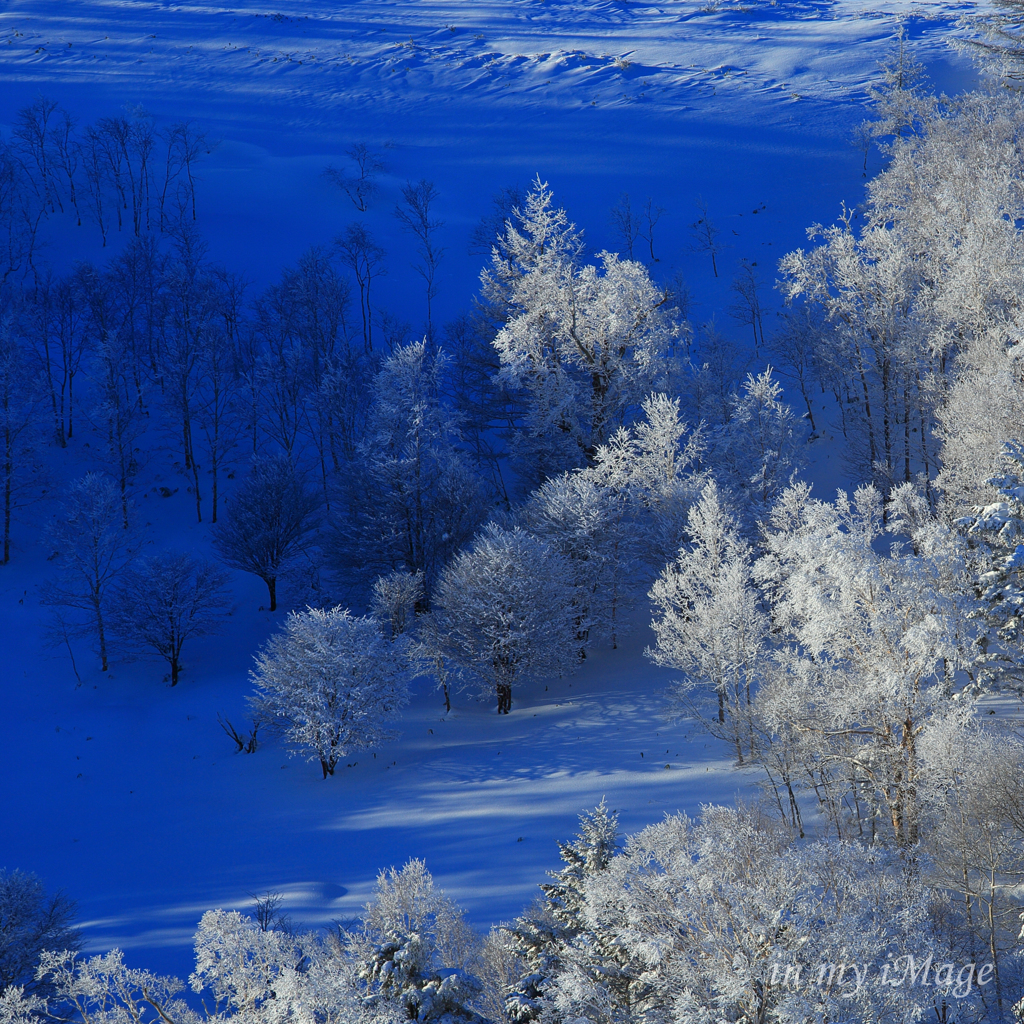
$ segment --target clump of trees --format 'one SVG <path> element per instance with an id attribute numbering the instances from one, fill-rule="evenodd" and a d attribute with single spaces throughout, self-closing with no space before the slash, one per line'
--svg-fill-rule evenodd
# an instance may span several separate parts
<path id="1" fill-rule="evenodd" d="M 113 1015 L 141 1023 L 154 1010 L 167 1024 L 212 1020 L 328 1019 L 367 1024 L 412 1020 L 443 1024 L 581 1019 L 603 1022 L 637 1019 L 807 1021 L 850 1017 L 893 1023 L 937 1012 L 963 1020 L 1010 1021 L 1018 1018 L 1010 991 L 1017 979 L 1011 957 L 1003 960 L 1001 975 L 987 949 L 972 946 L 972 925 L 944 885 L 942 872 L 904 850 L 832 838 L 798 841 L 782 820 L 759 807 L 704 806 L 694 819 L 680 813 L 623 838 L 616 813 L 603 804 L 581 815 L 579 834 L 559 847 L 562 864 L 522 916 L 482 937 L 469 927 L 459 906 L 437 886 L 421 860 L 380 872 L 373 897 L 357 921 L 324 934 L 289 928 L 268 899 L 258 902 L 256 918 L 223 909 L 204 913 L 195 936 L 196 965 L 187 985 L 202 998 L 199 1016 L 184 1000 L 185 982 L 127 967 L 119 950 L 84 958 L 73 950 L 41 952 L 36 975 L 45 997 L 11 986 L 0 992 L 0 1013 L 5 1024 L 34 1024 L 51 1018 L 85 1022 Z"/>

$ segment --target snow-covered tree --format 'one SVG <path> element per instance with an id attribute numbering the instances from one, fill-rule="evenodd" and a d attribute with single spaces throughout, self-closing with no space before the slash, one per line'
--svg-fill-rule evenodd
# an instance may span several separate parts
<path id="1" fill-rule="evenodd" d="M 117 585 L 112 601 L 110 628 L 126 649 L 154 651 L 168 662 L 172 687 L 177 684 L 181 667 L 181 653 L 185 642 L 191 638 L 216 632 L 220 625 L 221 613 L 226 604 L 224 593 L 227 577 L 212 562 L 183 553 L 164 552 L 146 559 L 126 570 Z"/>
<path id="2" fill-rule="evenodd" d="M 503 931 L 505 940 L 527 971 L 511 985 L 505 999 L 505 1011 L 512 1024 L 525 1024 L 541 1016 L 547 991 L 552 987 L 555 978 L 564 968 L 563 959 L 569 946 L 588 930 L 582 915 L 587 884 L 591 876 L 607 869 L 617 849 L 619 836 L 617 812 L 610 811 L 603 800 L 598 807 L 579 816 L 580 830 L 573 842 L 559 843 L 560 856 L 565 865 L 560 871 L 548 873 L 554 881 L 540 885 L 545 898 Z M 599 943 L 601 937 L 587 934 L 591 945 Z"/>
<path id="3" fill-rule="evenodd" d="M 952 40 L 953 45 L 959 50 L 975 58 L 981 70 L 1008 80 L 1012 83 L 1024 78 L 1024 39 L 1021 34 L 1024 27 L 1024 7 L 1019 0 L 995 0 L 994 4 L 985 8 L 973 9 L 961 16 L 958 27 L 970 29 L 970 35 Z"/>
<path id="4" fill-rule="evenodd" d="M 364 1004 L 350 960 L 318 935 L 307 933 L 291 936 L 279 931 L 263 931 L 255 921 L 236 912 L 217 910 L 205 913 L 195 937 L 196 968 L 189 980 L 192 988 L 201 998 L 202 1013 L 192 1009 L 181 996 L 185 986 L 181 980 L 127 967 L 121 950 L 87 958 L 67 951 L 43 954 L 39 977 L 51 985 L 55 997 L 47 1018 L 88 1024 L 194 1024 L 234 1021 L 238 1024 L 400 1024 L 397 1014 L 373 1012 Z M 13 1012 L 3 1024 L 26 1024 L 23 1000 L 9 1000 Z"/>
<path id="5" fill-rule="evenodd" d="M 115 1024 L 118 1020 L 130 1024 L 151 1024 L 154 1014 L 165 1022 L 172 1021 L 176 1024 L 198 1024 L 199 1019 L 179 995 L 186 987 L 179 978 L 156 975 L 146 970 L 129 968 L 125 963 L 122 951 L 116 948 L 108 953 L 86 957 L 69 950 L 43 952 L 37 976 L 51 988 L 56 1003 L 68 1009 L 62 1019 L 72 1019 L 78 1024 Z"/>
<path id="6" fill-rule="evenodd" d="M 585 464 L 651 388 L 659 371 L 659 356 L 672 346 L 681 329 L 667 309 L 667 295 L 655 287 L 644 265 L 606 252 L 599 253 L 600 266 L 582 264 L 583 241 L 563 210 L 553 207 L 551 189 L 538 178 L 495 248 L 491 266 L 481 274 L 485 299 L 504 311 L 506 323 L 493 341 L 501 360 L 500 381 L 523 391 L 526 397 L 527 415 L 516 443 L 530 473 L 544 474 Z"/>
<path id="7" fill-rule="evenodd" d="M 1019 686 L 1021 682 L 1021 652 L 1024 648 L 1024 624 L 1020 621 L 1024 610 L 1024 446 L 1017 440 L 1004 445 L 1004 472 L 987 480 L 989 485 L 998 489 L 997 500 L 989 504 L 974 507 L 971 513 L 957 523 L 966 533 L 975 557 L 976 588 L 982 603 L 982 614 L 990 629 L 989 659 L 985 674 L 987 680 L 998 684 L 1012 683 Z"/>
<path id="8" fill-rule="evenodd" d="M 341 567 L 358 575 L 403 570 L 410 573 L 423 572 L 428 590 L 449 558 L 470 539 L 485 515 L 483 495 L 468 458 L 460 449 L 457 417 L 441 400 L 447 356 L 429 353 L 424 341 L 401 347 L 384 363 L 373 384 L 371 404 L 364 437 L 357 447 L 358 457 L 349 467 L 343 506 L 334 520 L 336 558 Z"/>
<path id="9" fill-rule="evenodd" d="M 1006 470 L 1004 448 L 1007 440 L 1016 437 L 1024 418 L 1024 346 L 1018 333 L 995 328 L 977 340 L 958 358 L 951 375 L 952 379 L 942 402 L 936 410 L 937 432 L 942 442 L 940 451 L 941 467 L 936 478 L 945 514 L 954 519 L 966 517 L 975 506 L 986 506 L 998 498 L 997 487 L 990 482 Z"/>
<path id="10" fill-rule="evenodd" d="M 1004 1010 L 1011 994 L 1020 990 L 1021 972 L 1018 935 L 1021 909 L 1018 888 L 1024 877 L 1024 742 L 1000 728 L 984 729 L 974 707 L 966 704 L 952 708 L 921 737 L 922 795 L 925 823 L 922 833 L 922 848 L 928 853 L 931 883 L 956 894 L 950 917 L 972 959 L 983 959 L 993 964 L 996 998 L 990 1010 Z"/>
<path id="11" fill-rule="evenodd" d="M 864 123 L 861 131 L 875 139 L 898 139 L 907 137 L 919 131 L 936 106 L 936 99 L 922 88 L 925 75 L 924 67 L 913 55 L 907 45 L 906 25 L 901 19 L 897 24 L 893 45 L 889 54 L 880 62 L 881 80 L 868 86 L 868 95 L 874 107 L 875 119 Z"/>
<path id="12" fill-rule="evenodd" d="M 318 522 L 320 499 L 309 487 L 295 466 L 283 455 L 255 462 L 247 479 L 227 504 L 226 512 L 213 533 L 213 546 L 227 565 L 258 576 L 268 587 L 270 612 L 277 608 L 277 580 L 282 570 L 300 551 Z"/>
<path id="13" fill-rule="evenodd" d="M 598 446 L 592 466 L 554 476 L 536 490 L 518 514 L 529 530 L 552 546 L 566 559 L 575 590 L 575 609 L 581 648 L 593 638 L 610 636 L 615 643 L 623 609 L 634 597 L 632 582 L 646 577 L 652 564 L 659 565 L 677 549 L 683 534 L 685 511 L 697 494 L 702 476 L 695 466 L 702 449 L 701 430 L 690 431 L 680 415 L 680 400 L 654 393 L 642 402 L 643 418 L 631 427 L 620 427 L 605 445 Z"/>
<path id="14" fill-rule="evenodd" d="M 434 595 L 435 617 L 444 652 L 468 674 L 479 680 L 483 688 L 496 694 L 498 714 L 511 711 L 513 685 L 525 674 L 547 675 L 569 670 L 576 659 L 575 640 L 578 629 L 574 613 L 571 577 L 563 559 L 545 543 L 518 527 L 508 530 L 490 523 L 468 549 L 460 553 L 442 573 Z"/>
<path id="15" fill-rule="evenodd" d="M 279 727 L 295 751 L 320 764 L 325 778 L 333 774 L 338 761 L 352 753 L 381 744 L 395 735 L 385 726 L 408 700 L 407 658 L 403 644 L 388 642 L 381 634 L 379 622 L 370 617 L 355 617 L 339 606 L 329 610 L 312 609 L 290 613 L 281 632 L 273 636 L 256 658 L 256 667 L 250 675 L 258 690 L 251 701 L 256 719 Z"/>
<path id="16" fill-rule="evenodd" d="M 824 316 L 819 363 L 825 378 L 836 382 L 836 398 L 842 405 L 848 451 L 861 473 L 886 489 L 897 481 L 912 482 L 919 472 L 932 477 L 937 469 L 932 427 L 935 407 L 942 401 L 945 375 L 956 359 L 988 335 L 1007 345 L 1019 334 L 1023 239 L 1016 226 L 1024 214 L 1024 195 L 1018 185 L 1024 172 L 1022 100 L 1018 94 L 967 93 L 934 109 L 915 136 L 894 141 L 890 164 L 869 186 L 868 200 L 862 212 L 846 211 L 837 226 L 812 229 L 822 242 L 808 251 L 789 253 L 781 263 L 787 300 L 807 302 Z"/>
<path id="17" fill-rule="evenodd" d="M 121 494 L 116 486 L 102 475 L 91 473 L 69 486 L 57 517 L 49 526 L 48 534 L 60 559 L 59 574 L 42 587 L 43 602 L 57 609 L 63 636 L 82 634 L 94 636 L 103 671 L 108 669 L 107 616 L 112 587 L 138 553 L 140 542 L 134 530 L 124 528 Z M 59 609 L 71 609 L 85 613 L 85 622 L 68 622 Z M 134 509 L 128 504 L 129 516 Z"/>
<path id="18" fill-rule="evenodd" d="M 959 692 L 976 689 L 964 674 L 973 670 L 977 657 L 973 599 L 963 538 L 933 516 L 925 501 L 907 484 L 893 490 L 884 527 L 881 495 L 871 486 L 859 488 L 852 499 L 840 491 L 834 503 L 811 500 L 808 484 L 788 488 L 774 508 L 764 539 L 767 554 L 755 564 L 754 576 L 771 598 L 771 622 L 778 644 L 756 700 L 757 714 L 780 743 L 793 734 L 806 742 L 802 776 L 812 781 L 822 811 L 842 836 L 845 814 L 852 814 L 857 835 L 881 819 L 891 840 L 908 847 L 919 840 L 921 819 L 919 741 L 931 722 L 941 715 Z M 888 554 L 876 550 L 888 533 L 891 544 Z"/>
<path id="19" fill-rule="evenodd" d="M 791 482 L 804 461 L 800 443 L 805 440 L 805 431 L 789 405 L 781 401 L 782 390 L 770 366 L 758 375 L 748 374 L 740 395 L 734 395 L 730 420 L 716 431 L 710 442 L 708 460 L 722 480 L 734 493 L 733 501 L 740 512 L 743 525 L 749 529 L 765 518 L 778 497 Z"/>
<path id="20" fill-rule="evenodd" d="M 600 944 L 573 942 L 562 957 L 562 968 L 544 994 L 550 1018 L 607 1024 L 625 1020 L 670 1020 L 696 1024 L 735 1021 L 795 1024 L 818 1020 L 869 1020 L 889 1024 L 918 1018 L 943 1002 L 970 1014 L 979 1012 L 973 964 L 968 992 L 958 950 L 943 942 L 928 917 L 929 901 L 942 896 L 927 889 L 914 862 L 872 846 L 830 841 L 794 845 L 784 828 L 758 810 L 705 806 L 698 821 L 677 814 L 630 837 L 623 852 L 587 879 L 580 915 L 588 932 L 601 937 Z M 919 978 L 926 953 L 928 984 L 906 984 L 909 954 L 916 958 Z"/>
<path id="21" fill-rule="evenodd" d="M 355 960 L 357 973 L 365 985 L 367 1005 L 391 1004 L 400 1007 L 406 1019 L 439 1024 L 485 1024 L 470 1005 L 480 992 L 480 984 L 475 975 L 480 939 L 465 922 L 460 908 L 435 884 L 423 861 L 412 859 L 400 871 L 392 868 L 379 874 L 374 898 L 366 907 L 360 930 L 348 936 L 350 950 Z"/>
<path id="22" fill-rule="evenodd" d="M 195 969 L 189 979 L 190 987 L 197 993 L 210 992 L 213 997 L 213 1008 L 217 1014 L 253 1016 L 275 995 L 276 984 L 287 969 L 297 970 L 302 966 L 304 954 L 296 940 L 283 931 L 260 928 L 258 923 L 236 911 L 213 910 L 204 913 L 194 939 Z"/>
<path id="23" fill-rule="evenodd" d="M 422 572 L 409 573 L 400 569 L 383 576 L 377 578 L 372 588 L 371 613 L 381 624 L 391 639 L 396 639 L 413 629 L 416 607 L 424 598 L 424 585 Z"/>
<path id="24" fill-rule="evenodd" d="M 0 1024 L 38 1024 L 47 1009 L 47 1003 L 43 998 L 30 993 L 26 994 L 24 986 L 10 986 L 0 990 Z"/>
<path id="25" fill-rule="evenodd" d="M 658 641 L 645 653 L 657 664 L 681 670 L 686 673 L 675 694 L 682 708 L 704 715 L 709 702 L 718 709 L 707 723 L 713 733 L 729 741 L 741 763 L 756 743 L 751 715 L 761 664 L 767 653 L 768 618 L 762 609 L 760 595 L 753 581 L 752 553 L 749 545 L 739 536 L 737 525 L 721 503 L 716 483 L 711 480 L 689 512 L 689 541 L 662 573 L 649 593 L 658 616 L 651 625 Z"/>

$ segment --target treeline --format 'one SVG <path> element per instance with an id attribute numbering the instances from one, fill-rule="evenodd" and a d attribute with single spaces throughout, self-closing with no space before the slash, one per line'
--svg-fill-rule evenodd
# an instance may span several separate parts
<path id="1" fill-rule="evenodd" d="M 195 968 L 187 982 L 129 966 L 120 950 L 86 957 L 66 929 L 50 928 L 47 939 L 71 941 L 68 949 L 47 948 L 30 936 L 16 945 L 21 958 L 0 998 L 2 1024 L 38 1024 L 52 1020 L 105 1024 L 118 1019 L 141 1024 L 154 1014 L 167 1024 L 225 1021 L 248 1024 L 276 1021 L 388 1024 L 412 1020 L 430 1024 L 527 1024 L 533 1021 L 585 1020 L 596 1024 L 724 1020 L 808 1023 L 824 1019 L 896 1022 L 926 1018 L 999 1024 L 1016 1020 L 1017 972 L 1009 956 L 1001 963 L 974 943 L 969 920 L 924 864 L 882 848 L 827 839 L 797 843 L 778 821 L 757 808 L 704 807 L 698 819 L 676 814 L 622 840 L 617 814 L 603 804 L 581 816 L 578 836 L 559 845 L 562 863 L 521 916 L 480 936 L 468 925 L 458 904 L 438 887 L 419 859 L 380 873 L 372 898 L 357 918 L 318 933 L 297 928 L 283 912 L 280 894 L 259 896 L 251 914 L 213 909 L 203 915 L 194 938 Z M 10 880 L 25 889 L 31 880 L 14 874 Z M 197 1013 L 187 996 L 189 989 L 200 998 Z"/>

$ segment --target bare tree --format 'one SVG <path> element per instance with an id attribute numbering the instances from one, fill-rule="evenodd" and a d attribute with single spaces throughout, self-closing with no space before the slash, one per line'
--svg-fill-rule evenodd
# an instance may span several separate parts
<path id="1" fill-rule="evenodd" d="M 151 650 L 165 659 L 170 667 L 171 686 L 177 685 L 181 669 L 181 654 L 184 643 L 191 638 L 218 632 L 226 602 L 223 592 L 227 581 L 226 575 L 210 562 L 187 554 L 163 552 L 141 562 L 124 573 L 113 595 L 110 623 L 111 630 L 127 649 Z"/>
<path id="2" fill-rule="evenodd" d="M 320 504 L 319 497 L 309 489 L 302 477 L 284 456 L 254 462 L 251 473 L 232 500 L 227 503 L 226 513 L 213 534 L 214 547 L 227 565 L 258 576 L 268 586 L 271 612 L 277 609 L 276 582 L 284 565 L 301 551 L 305 542 L 318 523 Z"/>
<path id="3" fill-rule="evenodd" d="M 183 212 L 190 207 L 192 220 L 196 221 L 196 189 L 195 164 L 204 151 L 208 154 L 213 148 L 205 131 L 199 129 L 190 118 L 175 123 L 161 135 L 166 143 L 162 186 L 159 204 L 160 226 L 161 231 L 171 230 L 171 222 L 166 208 L 172 200 L 179 208 L 179 222 Z"/>
<path id="4" fill-rule="evenodd" d="M 384 263 L 386 253 L 373 239 L 362 224 L 354 223 L 347 226 L 346 231 L 335 240 L 335 247 L 343 264 L 352 271 L 356 279 L 359 292 L 364 344 L 364 350 L 368 355 L 372 350 L 372 324 L 371 285 L 374 278 L 387 273 Z"/>
<path id="5" fill-rule="evenodd" d="M 53 213 L 58 207 L 63 211 L 56 176 L 56 154 L 52 153 L 53 141 L 49 124 L 59 108 L 55 101 L 40 96 L 35 102 L 21 109 L 18 113 L 12 135 L 22 155 L 28 175 L 38 193 L 41 203 Z"/>
<path id="6" fill-rule="evenodd" d="M 762 311 L 758 292 L 761 282 L 755 270 L 756 265 L 744 260 L 740 263 L 740 270 L 730 286 L 738 298 L 728 308 L 729 315 L 738 321 L 751 327 L 753 335 L 755 354 L 764 343 Z"/>
<path id="7" fill-rule="evenodd" d="M 46 996 L 51 995 L 51 987 L 36 974 L 40 955 L 44 950 L 59 949 L 77 950 L 81 948 L 81 937 L 74 925 L 77 906 L 61 889 L 49 895 L 42 882 L 35 875 L 16 870 L 9 872 L 0 867 L 0 993 L 22 986 L 26 994 Z"/>
<path id="8" fill-rule="evenodd" d="M 79 276 L 87 270 L 83 265 L 77 273 L 58 281 L 43 279 L 25 294 L 25 302 L 20 312 L 22 335 L 29 340 L 48 396 L 53 418 L 53 438 L 61 448 L 73 437 L 75 417 L 75 380 L 89 351 L 91 338 L 88 329 L 88 310 L 79 286 Z"/>
<path id="9" fill-rule="evenodd" d="M 492 210 L 489 216 L 484 215 L 472 230 L 468 250 L 470 255 L 490 255 L 494 247 L 499 244 L 505 233 L 508 222 L 513 218 L 516 210 L 521 207 L 525 198 L 525 191 L 518 184 L 501 188 L 492 195 Z"/>
<path id="10" fill-rule="evenodd" d="M 76 216 L 77 226 L 81 226 L 81 212 L 78 202 L 78 190 L 76 184 L 76 177 L 81 161 L 80 143 L 76 135 L 76 121 L 70 113 L 62 108 L 56 108 L 53 127 L 48 130 L 51 147 L 52 174 L 60 177 L 61 189 L 65 189 Z"/>
<path id="11" fill-rule="evenodd" d="M 9 322 L 2 322 L 0 326 L 0 487 L 2 491 L 2 556 L 0 564 L 6 565 L 10 560 L 12 518 L 14 511 L 31 501 L 33 486 L 39 475 L 34 454 L 35 444 L 34 415 L 39 399 L 20 344 L 12 335 Z"/>
<path id="12" fill-rule="evenodd" d="M 103 440 L 121 497 L 123 528 L 129 528 L 129 486 L 139 467 L 140 454 L 137 444 L 146 427 L 141 407 L 133 391 L 132 368 L 134 361 L 129 347 L 117 332 L 110 332 L 97 345 L 93 371 L 93 376 L 96 387 L 96 402 L 92 414 L 92 418 Z"/>
<path id="13" fill-rule="evenodd" d="M 788 308 L 781 315 L 781 328 L 771 339 L 770 348 L 780 359 L 780 375 L 796 382 L 806 406 L 807 414 L 812 431 L 816 431 L 810 394 L 814 387 L 824 390 L 821 377 L 820 357 L 822 326 L 820 311 L 810 306 Z M 842 411 L 843 403 L 840 398 L 839 405 Z"/>
<path id="14" fill-rule="evenodd" d="M 47 211 L 45 197 L 36 186 L 19 156 L 8 143 L 0 141 L 0 284 L 17 275 L 25 275 L 35 270 L 34 261 L 39 229 Z"/>
<path id="15" fill-rule="evenodd" d="M 664 208 L 655 205 L 649 196 L 644 203 L 642 214 L 642 225 L 640 231 L 640 235 L 648 244 L 651 262 L 661 262 L 655 255 L 653 244 L 654 230 L 662 215 L 666 212 Z"/>
<path id="16" fill-rule="evenodd" d="M 120 495 L 116 486 L 100 474 L 90 473 L 69 487 L 59 514 L 49 528 L 49 537 L 55 546 L 60 568 L 57 576 L 42 587 L 42 603 L 58 608 L 71 608 L 85 613 L 86 622 L 70 623 L 62 619 L 62 631 L 95 636 L 102 669 L 108 670 L 107 613 L 112 586 L 134 559 L 139 549 L 139 538 L 133 530 L 123 528 Z"/>
<path id="17" fill-rule="evenodd" d="M 162 345 L 163 357 L 161 368 L 166 402 L 175 415 L 174 437 L 182 458 L 182 470 L 191 481 L 198 521 L 202 522 L 200 476 L 200 468 L 197 458 L 196 421 L 204 402 L 201 392 L 205 372 L 204 357 L 211 345 L 210 335 L 222 331 L 220 282 L 217 275 L 205 260 L 205 246 L 193 225 L 184 224 L 178 238 L 175 256 L 169 265 L 166 280 L 167 307 Z"/>
<path id="18" fill-rule="evenodd" d="M 349 198 L 357 210 L 361 212 L 368 210 L 370 202 L 380 192 L 376 177 L 385 170 L 385 165 L 377 153 L 364 143 L 356 143 L 346 149 L 346 154 L 355 166 L 355 174 L 348 174 L 332 166 L 327 167 L 324 172 L 325 176 L 337 185 Z"/>
<path id="19" fill-rule="evenodd" d="M 100 231 L 103 247 L 107 246 L 108 216 L 108 206 L 106 202 L 109 174 L 101 135 L 95 126 L 91 126 L 86 129 L 80 150 L 85 179 L 85 203 Z"/>
<path id="20" fill-rule="evenodd" d="M 610 214 L 612 223 L 621 239 L 625 256 L 631 261 L 634 257 L 633 248 L 636 241 L 641 234 L 642 225 L 639 216 L 633 211 L 628 193 L 623 192 L 617 204 L 611 210 Z"/>
<path id="21" fill-rule="evenodd" d="M 692 251 L 709 254 L 715 277 L 719 277 L 716 257 L 725 249 L 725 245 L 719 239 L 719 230 L 710 219 L 707 202 L 699 195 L 695 202 L 701 217 L 691 224 L 691 232 L 694 240 L 691 246 Z"/>
<path id="22" fill-rule="evenodd" d="M 426 287 L 426 306 L 427 312 L 426 325 L 428 338 L 433 339 L 432 303 L 438 292 L 436 281 L 437 270 L 446 250 L 438 245 L 436 235 L 445 222 L 432 217 L 431 210 L 439 196 L 433 182 L 422 179 L 417 183 L 407 182 L 402 189 L 403 203 L 395 208 L 395 214 L 405 230 L 414 235 L 418 241 L 417 252 L 421 262 L 412 265 L 414 269 L 424 280 Z"/>

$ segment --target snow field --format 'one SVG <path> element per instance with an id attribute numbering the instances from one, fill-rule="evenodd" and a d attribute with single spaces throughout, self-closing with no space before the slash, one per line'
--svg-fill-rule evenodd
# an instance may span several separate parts
<path id="1" fill-rule="evenodd" d="M 442 321 L 467 305 L 484 257 L 466 253 L 465 239 L 499 187 L 544 176 L 596 249 L 617 246 L 606 212 L 624 190 L 668 208 L 659 230 L 660 273 L 682 268 L 694 292 L 696 321 L 723 314 L 735 259 L 756 259 L 769 280 L 776 258 L 804 241 L 804 228 L 861 197 L 861 155 L 847 140 L 897 15 L 907 15 L 914 44 L 939 87 L 956 89 L 973 75 L 943 44 L 959 8 L 939 3 L 697 3 L 441 2 L 251 5 L 11 1 L 0 12 L 0 69 L 5 119 L 43 92 L 88 121 L 139 102 L 161 120 L 193 117 L 221 141 L 201 166 L 200 223 L 214 256 L 263 287 L 312 243 L 327 243 L 355 213 L 320 175 L 354 141 L 381 146 L 389 164 L 383 195 L 367 217 L 391 255 L 384 302 L 416 324 L 421 283 L 407 267 L 412 248 L 390 216 L 397 189 L 405 179 L 436 179 L 448 232 L 439 303 Z M 399 724 L 403 738 L 321 782 L 319 770 L 269 743 L 253 755 L 233 755 L 216 713 L 242 723 L 250 657 L 283 618 L 255 610 L 266 600 L 260 582 L 236 575 L 228 630 L 185 647 L 186 674 L 172 691 L 156 661 L 120 662 L 104 677 L 77 651 L 80 687 L 64 652 L 43 652 L 35 585 L 50 572 L 32 523 L 0 581 L 4 708 L 0 745 L 5 810 L 0 863 L 29 870 L 78 899 L 90 951 L 122 945 L 134 965 L 187 976 L 196 921 L 206 908 L 249 906 L 251 893 L 279 890 L 296 922 L 313 925 L 353 916 L 369 896 L 378 870 L 419 856 L 480 928 L 517 914 L 558 859 L 554 841 L 571 837 L 579 811 L 607 798 L 626 831 L 750 787 L 719 746 L 659 718 L 660 692 L 673 676 L 643 661 L 646 611 L 619 651 L 599 650 L 571 680 L 532 680 L 517 689 L 507 719 L 461 695 L 449 716 L 439 694 L 420 688 Z M 195 526 L 184 481 L 160 463 L 139 477 L 136 504 L 162 544 L 208 552 L 207 526 Z M 688 226 L 700 193 L 731 244 L 720 279 L 689 248 Z M 50 257 L 59 266 L 84 255 L 105 260 L 90 229 L 55 235 Z M 58 480 L 84 471 L 78 444 L 53 458 Z M 838 460 L 832 442 L 816 442 L 820 462 Z M 181 490 L 166 500 L 154 489 L 160 484 Z"/>

